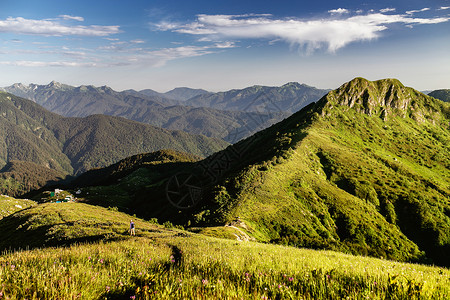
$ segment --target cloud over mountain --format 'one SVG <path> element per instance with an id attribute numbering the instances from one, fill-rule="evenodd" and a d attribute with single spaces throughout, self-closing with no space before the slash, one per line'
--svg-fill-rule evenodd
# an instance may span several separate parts
<path id="1" fill-rule="evenodd" d="M 276 18 L 270 15 L 257 15 L 253 14 L 237 15 L 215 15 L 199 14 L 195 22 L 184 24 L 163 22 L 156 27 L 160 30 L 170 31 L 192 35 L 199 35 L 222 39 L 280 39 L 286 42 L 306 49 L 308 53 L 323 48 L 332 53 L 352 42 L 377 39 L 381 32 L 388 30 L 390 24 L 397 23 L 409 26 L 424 24 L 435 24 L 450 21 L 448 16 L 440 17 L 418 18 L 411 17 L 414 13 L 428 10 L 427 8 L 413 11 L 409 11 L 404 14 L 385 14 L 396 10 L 392 8 L 383 9 L 378 13 L 369 13 L 365 15 L 348 15 L 350 11 L 342 8 L 327 11 L 332 15 L 327 18 L 306 19 L 286 18 Z"/>

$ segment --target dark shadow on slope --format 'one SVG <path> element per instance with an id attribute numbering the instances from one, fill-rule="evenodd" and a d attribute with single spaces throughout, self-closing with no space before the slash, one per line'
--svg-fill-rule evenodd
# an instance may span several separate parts
<path id="1" fill-rule="evenodd" d="M 2 233 L 2 238 L 0 241 L 0 252 L 7 251 L 15 251 L 45 247 L 68 246 L 79 243 L 90 243 L 100 241 L 114 241 L 123 239 L 128 235 L 127 230 L 123 234 L 117 233 L 111 233 L 88 235 L 79 237 L 69 238 L 63 235 L 59 236 L 56 234 L 48 234 L 57 226 L 62 226 L 73 227 L 76 222 L 61 222 L 48 225 L 42 225 L 35 228 L 26 227 L 30 218 L 29 216 L 23 217 L 18 217 L 16 213 L 0 220 L 0 226 Z"/>

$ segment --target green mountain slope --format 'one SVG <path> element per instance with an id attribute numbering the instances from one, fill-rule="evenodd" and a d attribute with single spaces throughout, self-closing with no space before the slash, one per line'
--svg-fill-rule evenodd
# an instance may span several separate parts
<path id="1" fill-rule="evenodd" d="M 194 155 L 169 149 L 165 149 L 159 151 L 131 156 L 105 168 L 93 169 L 80 175 L 76 179 L 71 182 L 71 186 L 78 187 L 113 184 L 141 168 L 161 165 L 182 163 L 185 162 L 192 162 L 199 161 L 201 157 Z"/>
<path id="2" fill-rule="evenodd" d="M 319 89 L 295 82 L 291 82 L 279 87 L 254 86 L 243 89 L 239 89 L 216 93 L 199 95 L 188 100 L 186 104 L 198 107 L 209 107 L 223 110 L 264 112 L 265 111 L 283 111 L 293 113 L 299 110 L 305 106 L 319 99 L 329 91 Z"/>
<path id="3" fill-rule="evenodd" d="M 155 151 L 161 149 L 172 149 L 186 152 L 201 156 L 204 156 L 224 147 L 227 143 L 218 139 L 213 139 L 200 135 L 194 135 L 181 131 L 172 131 L 125 119 L 101 115 L 95 115 L 84 118 L 67 118 L 63 122 L 56 125 L 53 130 L 60 139 L 65 141 L 64 153 L 69 157 L 75 170 L 79 173 L 90 169 L 109 165 L 133 154 Z"/>
<path id="4" fill-rule="evenodd" d="M 1 130 L 0 141 L 0 166 L 2 167 L 9 161 L 13 160 L 34 162 L 60 172 L 71 173 L 74 172 L 70 161 L 62 152 L 64 145 L 47 126 L 60 122 L 62 118 L 55 114 L 50 113 L 46 111 L 38 105 L 28 100 L 22 99 L 9 94 L 0 92 L 0 126 Z"/>
<path id="5" fill-rule="evenodd" d="M 448 125 L 450 109 L 448 105 L 406 87 L 396 80 L 384 80 L 373 82 L 358 78 L 325 95 L 318 103 L 263 132 L 252 141 L 242 159 L 228 170 L 210 201 L 228 209 L 228 213 L 220 214 L 226 221 L 238 216 L 246 223 L 250 233 L 263 240 L 310 247 L 323 247 L 402 260 L 418 259 L 421 255 L 418 250 L 425 251 L 425 255 L 436 263 L 449 265 L 448 256 L 450 241 L 450 189 L 448 185 L 450 178 L 450 137 Z M 254 153 L 265 153 L 255 158 Z"/>
<path id="6" fill-rule="evenodd" d="M 153 217 L 192 226 L 232 224 L 258 240 L 306 247 L 321 248 L 408 261 L 423 260 L 449 266 L 448 256 L 450 241 L 450 161 L 449 104 L 434 99 L 404 86 L 397 80 L 389 79 L 371 82 L 361 78 L 356 78 L 324 96 L 319 102 L 311 104 L 287 119 L 197 163 L 187 163 L 163 170 L 152 167 L 145 171 L 132 173 L 120 185 L 95 191 L 114 194 L 118 189 L 127 190 L 126 182 L 141 178 L 139 187 L 127 194 L 129 208 L 138 207 L 137 213 L 145 217 Z M 190 175 L 190 188 L 179 186 L 179 193 L 190 196 L 195 191 L 201 191 L 201 201 L 193 208 L 182 210 L 168 202 L 167 191 L 176 191 L 175 179 L 182 182 Z"/>
<path id="7" fill-rule="evenodd" d="M 46 185 L 62 181 L 66 178 L 67 174 L 32 162 L 16 161 L 13 160 L 8 162 L 4 168 L 0 170 L 0 193 L 15 196 L 22 195 L 31 190 L 38 189 Z"/>
<path id="8" fill-rule="evenodd" d="M 450 89 L 442 89 L 440 90 L 436 90 L 429 93 L 428 95 L 440 100 L 444 101 L 445 102 L 450 102 Z"/>
<path id="9" fill-rule="evenodd" d="M 84 118 L 66 118 L 47 111 L 32 101 L 0 92 L 0 128 L 2 133 L 0 137 L 0 167 L 4 167 L 9 162 L 13 160 L 34 163 L 55 171 L 59 174 L 75 174 L 86 171 L 92 168 L 104 167 L 134 154 L 169 148 L 190 153 L 201 156 L 205 156 L 223 148 L 228 144 L 222 140 L 209 138 L 199 135 L 193 135 L 180 131 L 172 131 L 120 118 L 100 115 L 95 115 Z M 15 178 L 9 171 L 5 176 L 9 178 Z M 17 179 L 23 175 L 16 174 Z"/>

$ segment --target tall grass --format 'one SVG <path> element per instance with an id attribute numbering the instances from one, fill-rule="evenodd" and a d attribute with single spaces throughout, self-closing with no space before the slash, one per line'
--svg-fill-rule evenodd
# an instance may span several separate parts
<path id="1" fill-rule="evenodd" d="M 358 257 L 330 251 L 319 251 L 256 243 L 216 239 L 178 231 L 161 231 L 146 233 L 146 237 L 135 237 L 109 243 L 84 244 L 63 248 L 51 248 L 3 254 L 0 258 L 0 299 L 346 299 L 448 299 L 450 295 L 450 273 L 447 269 L 395 262 L 365 257 Z"/>

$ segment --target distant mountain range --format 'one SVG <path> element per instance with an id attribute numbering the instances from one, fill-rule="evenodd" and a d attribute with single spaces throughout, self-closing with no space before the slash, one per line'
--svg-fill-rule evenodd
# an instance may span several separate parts
<path id="1" fill-rule="evenodd" d="M 263 112 L 270 111 L 283 111 L 293 113 L 299 110 L 305 106 L 319 99 L 326 94 L 329 90 L 318 89 L 304 84 L 300 84 L 295 82 L 291 82 L 279 87 L 275 87 L 261 86 L 257 85 L 243 89 L 237 89 L 224 92 L 204 94 L 196 96 L 186 101 L 186 105 L 191 105 L 197 107 L 209 107 L 222 110 Z"/>
<path id="2" fill-rule="evenodd" d="M 206 94 L 210 94 L 212 93 L 202 89 L 194 89 L 186 87 L 179 87 L 169 91 L 165 93 L 160 93 L 155 91 L 151 89 L 146 89 L 138 91 L 132 89 L 123 91 L 125 93 L 126 93 L 138 96 L 143 95 L 152 97 L 155 96 L 159 97 L 173 100 L 180 101 L 180 103 L 189 99 L 196 96 Z"/>
<path id="3" fill-rule="evenodd" d="M 172 130 L 182 130 L 189 133 L 202 134 L 208 137 L 221 138 L 228 142 L 233 143 L 273 124 L 285 118 L 305 105 L 317 100 L 325 94 L 327 90 L 320 90 L 296 83 L 290 83 L 280 87 L 272 87 L 256 86 L 240 90 L 218 93 L 211 93 L 201 89 L 177 88 L 166 93 L 160 93 L 150 90 L 117 92 L 106 86 L 101 87 L 87 86 L 74 87 L 52 81 L 49 85 L 24 85 L 19 83 L 2 89 L 5 91 L 32 100 L 53 112 L 70 117 L 83 117 L 95 114 L 102 114 L 118 116 Z"/>
<path id="4" fill-rule="evenodd" d="M 108 201 L 102 205 L 114 205 L 114 194 L 129 195 L 128 201 L 120 197 L 121 205 L 126 205 L 128 210 L 145 217 L 166 220 L 187 226 L 214 226 L 214 232 L 220 232 L 220 225 L 234 226 L 256 240 L 312 248 L 327 249 L 404 261 L 418 261 L 450 266 L 450 186 L 450 104 L 435 99 L 405 86 L 395 79 L 387 79 L 372 82 L 362 78 L 355 78 L 286 119 L 199 162 L 141 165 L 136 171 L 129 162 L 123 180 L 112 175 L 117 166 L 96 175 L 94 169 L 87 178 L 102 178 L 111 185 L 104 189 L 96 188 Z M 145 182 L 145 186 L 131 188 L 121 182 L 126 181 Z M 194 200 L 199 202 L 196 206 L 191 205 Z"/>
<path id="5" fill-rule="evenodd" d="M 64 117 L 48 111 L 32 101 L 18 97 L 8 93 L 0 92 L 0 157 L 0 168 L 13 161 L 31 162 L 48 168 L 65 175 L 79 174 L 93 168 L 104 167 L 130 155 L 169 148 L 186 152 L 201 156 L 206 156 L 226 147 L 229 144 L 219 139 L 208 138 L 202 135 L 195 135 L 180 131 L 168 130 L 122 118 L 102 115 L 92 115 L 84 118 Z"/>

